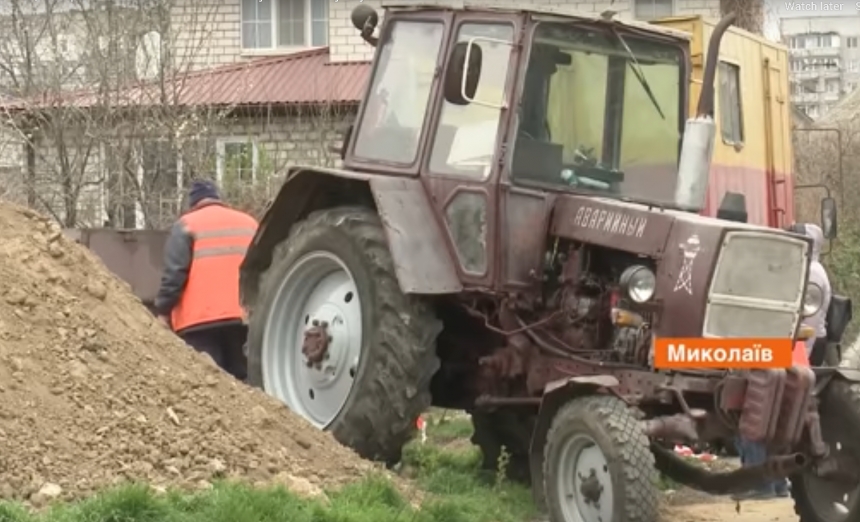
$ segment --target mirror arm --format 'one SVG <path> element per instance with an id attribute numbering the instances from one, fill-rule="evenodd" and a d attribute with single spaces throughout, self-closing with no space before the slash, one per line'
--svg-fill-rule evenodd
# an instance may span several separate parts
<path id="1" fill-rule="evenodd" d="M 372 35 L 372 28 L 369 34 L 364 31 L 362 31 L 360 35 L 364 41 L 373 47 L 377 47 L 379 40 L 379 38 Z"/>

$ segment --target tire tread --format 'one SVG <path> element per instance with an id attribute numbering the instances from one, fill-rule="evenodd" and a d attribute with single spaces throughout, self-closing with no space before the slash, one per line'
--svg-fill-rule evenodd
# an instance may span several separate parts
<path id="1" fill-rule="evenodd" d="M 299 238 L 313 234 L 322 229 L 333 228 L 343 230 L 362 252 L 374 294 L 369 298 L 376 312 L 377 324 L 366 362 L 373 370 L 366 373 L 364 382 L 354 389 L 355 397 L 352 408 L 336 418 L 330 429 L 337 440 L 353 449 L 364 458 L 395 463 L 399 461 L 402 448 L 415 433 L 415 419 L 431 405 L 430 380 L 441 365 L 435 349 L 435 340 L 443 328 L 430 305 L 419 297 L 404 294 L 400 288 L 381 220 L 374 210 L 363 207 L 339 207 L 316 211 L 293 226 L 287 239 L 274 247 L 272 265 L 261 277 L 261 295 L 257 302 L 266 303 L 267 289 L 276 288 L 277 264 L 287 259 L 290 250 Z M 249 368 L 249 378 L 253 375 L 252 384 L 262 387 L 261 360 Z M 252 326 L 257 315 L 252 304 L 249 314 Z"/>
<path id="2" fill-rule="evenodd" d="M 561 407 L 556 414 L 548 433 L 544 456 L 544 488 L 548 502 L 553 497 L 550 493 L 555 486 L 548 483 L 554 476 L 550 467 L 554 464 L 555 455 L 550 455 L 553 450 L 551 445 L 566 424 L 588 418 L 595 420 L 606 432 L 606 442 L 613 448 L 616 455 L 605 455 L 611 466 L 613 457 L 624 472 L 623 484 L 614 484 L 617 493 L 619 487 L 623 489 L 623 512 L 620 517 L 616 514 L 611 522 L 655 522 L 659 515 L 659 499 L 657 486 L 658 478 L 653 455 L 650 450 L 649 440 L 643 431 L 639 420 L 635 418 L 629 407 L 615 396 L 595 395 L 576 399 Z M 590 434 L 597 439 L 596 434 Z"/>

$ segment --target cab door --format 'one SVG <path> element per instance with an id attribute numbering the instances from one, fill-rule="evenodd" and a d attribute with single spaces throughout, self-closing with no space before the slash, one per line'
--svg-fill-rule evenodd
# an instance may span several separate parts
<path id="1" fill-rule="evenodd" d="M 497 275 L 498 246 L 496 239 L 499 210 L 497 192 L 502 152 L 502 137 L 510 119 L 509 109 L 514 82 L 515 63 L 519 54 L 515 39 L 520 33 L 521 19 L 513 14 L 466 13 L 455 14 L 448 56 L 444 63 L 441 82 L 459 81 L 463 74 L 449 72 L 457 43 L 468 49 L 467 54 L 480 53 L 480 69 L 476 91 L 463 103 L 453 103 L 447 99 L 442 88 L 432 118 L 421 171 L 421 175 L 445 233 L 450 250 L 454 253 L 461 279 L 466 286 L 488 288 L 494 286 Z"/>

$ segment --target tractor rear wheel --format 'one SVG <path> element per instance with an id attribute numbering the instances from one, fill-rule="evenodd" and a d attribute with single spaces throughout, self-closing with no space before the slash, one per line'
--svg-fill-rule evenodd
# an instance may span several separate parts
<path id="1" fill-rule="evenodd" d="M 619 399 L 611 396 L 588 396 L 571 401 L 560 408 L 552 421 L 544 451 L 544 493 L 552 522 L 655 522 L 658 518 L 658 501 L 657 474 L 648 439 L 629 407 Z"/>
<path id="2" fill-rule="evenodd" d="M 272 264 L 261 278 L 261 292 L 250 313 L 248 350 L 250 383 L 260 387 L 320 429 L 330 430 L 338 441 L 354 449 L 362 457 L 392 464 L 399 462 L 403 445 L 414 435 L 416 418 L 431 405 L 430 380 L 440 365 L 434 342 L 442 327 L 428 303 L 400 291 L 382 223 L 374 210 L 358 207 L 342 207 L 315 212 L 293 227 L 287 239 L 275 248 Z M 303 342 L 304 333 L 315 325 L 316 346 Z"/>

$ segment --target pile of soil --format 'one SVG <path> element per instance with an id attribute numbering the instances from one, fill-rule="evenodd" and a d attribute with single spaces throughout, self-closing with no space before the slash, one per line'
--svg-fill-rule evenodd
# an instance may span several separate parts
<path id="1" fill-rule="evenodd" d="M 30 499 L 35 505 L 53 497 L 74 498 L 126 480 L 145 481 L 156 487 L 205 487 L 219 477 L 241 477 L 252 482 L 279 481 L 307 493 L 347 483 L 378 469 L 337 443 L 329 434 L 319 432 L 262 392 L 236 382 L 154 320 L 125 283 L 114 277 L 90 251 L 65 237 L 54 223 L 28 209 L 0 204 L 0 499 Z"/>

